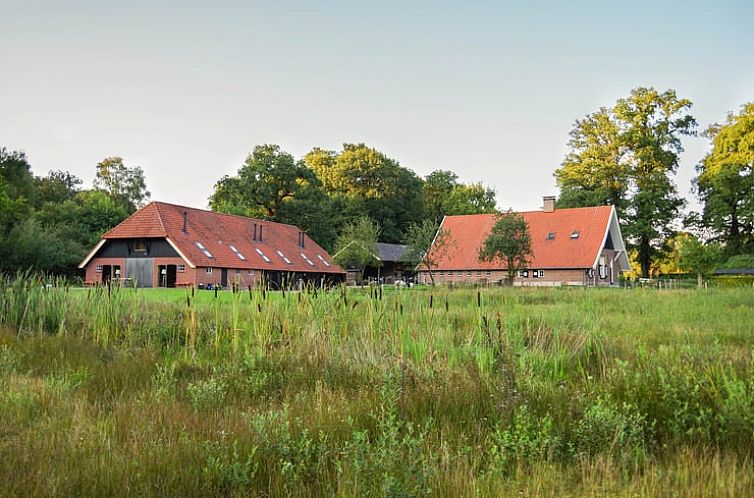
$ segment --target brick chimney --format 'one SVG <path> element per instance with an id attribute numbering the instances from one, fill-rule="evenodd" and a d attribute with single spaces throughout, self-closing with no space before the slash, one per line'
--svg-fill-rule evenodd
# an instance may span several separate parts
<path id="1" fill-rule="evenodd" d="M 548 213 L 550 213 L 555 211 L 555 207 L 556 197 L 554 196 L 544 196 L 543 199 L 543 212 Z"/>

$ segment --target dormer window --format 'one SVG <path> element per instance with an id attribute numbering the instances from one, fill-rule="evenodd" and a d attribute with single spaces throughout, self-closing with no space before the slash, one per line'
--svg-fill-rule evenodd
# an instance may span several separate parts
<path id="1" fill-rule="evenodd" d="M 547 240 L 554 240 L 555 238 L 556 233 L 554 232 L 549 232 L 547 235 Z"/>
<path id="2" fill-rule="evenodd" d="M 580 235 L 580 231 L 576 230 L 575 230 L 571 233 L 570 238 L 573 239 L 578 239 Z"/>
<path id="3" fill-rule="evenodd" d="M 137 252 L 146 253 L 147 247 L 146 242 L 143 240 L 138 240 L 134 242 L 134 252 Z"/>

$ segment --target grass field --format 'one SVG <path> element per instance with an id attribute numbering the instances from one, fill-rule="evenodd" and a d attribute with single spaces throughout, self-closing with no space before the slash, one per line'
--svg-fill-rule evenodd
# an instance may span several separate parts
<path id="1" fill-rule="evenodd" d="M 316 293 L 208 292 L 45 288 L 28 278 L 0 282 L 0 496 L 458 496 L 754 496 L 754 401 L 754 292 L 750 289 L 675 290 L 635 289 L 486 289 L 336 290 Z"/>

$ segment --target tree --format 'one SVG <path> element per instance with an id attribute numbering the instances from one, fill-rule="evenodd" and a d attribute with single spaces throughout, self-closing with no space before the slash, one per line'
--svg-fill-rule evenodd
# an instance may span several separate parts
<path id="1" fill-rule="evenodd" d="M 138 166 L 130 167 L 125 166 L 121 157 L 109 157 L 97 164 L 94 186 L 105 191 L 114 199 L 132 213 L 144 205 L 151 195 L 146 186 L 146 181 L 142 168 Z"/>
<path id="2" fill-rule="evenodd" d="M 708 273 L 714 270 L 716 266 L 720 263 L 721 253 L 721 249 L 719 245 L 714 243 L 708 244 L 704 244 L 695 237 L 689 236 L 682 239 L 680 246 L 680 256 L 679 265 L 682 270 L 696 274 L 697 278 L 697 284 L 700 289 L 703 285 L 703 276 Z"/>
<path id="3" fill-rule="evenodd" d="M 34 178 L 31 172 L 31 167 L 24 153 L 20 151 L 10 151 L 4 147 L 0 147 L 0 179 L 2 179 L 5 186 L 5 192 L 10 199 L 17 200 L 22 200 L 30 204 L 34 201 L 35 192 L 34 183 Z"/>
<path id="4" fill-rule="evenodd" d="M 415 173 L 379 151 L 364 144 L 344 144 L 341 153 L 315 148 L 304 157 L 304 162 L 316 175 L 321 181 L 324 192 L 332 199 L 336 199 L 343 208 L 345 217 L 353 219 L 366 215 L 380 225 L 383 239 L 388 242 L 400 242 L 408 226 L 422 219 L 421 191 L 422 183 Z"/>
<path id="5" fill-rule="evenodd" d="M 631 247 L 636 249 L 642 275 L 647 278 L 653 261 L 662 250 L 666 239 L 674 233 L 674 223 L 684 202 L 678 195 L 671 177 L 677 170 L 680 154 L 683 150 L 680 137 L 693 134 L 696 122 L 688 112 L 692 104 L 688 99 L 679 99 L 672 89 L 661 93 L 652 88 L 635 88 L 627 98 L 619 99 L 612 109 L 602 109 L 576 123 L 569 142 L 570 151 L 562 165 L 555 173 L 561 192 L 560 205 L 570 207 L 609 204 L 615 205 Z"/>
<path id="6" fill-rule="evenodd" d="M 433 269 L 437 267 L 439 261 L 446 255 L 448 250 L 453 244 L 453 242 L 449 232 L 436 224 L 432 219 L 425 219 L 420 223 L 416 223 L 409 226 L 406 238 L 407 251 L 406 256 L 407 260 L 427 270 L 432 285 L 436 285 L 433 274 Z"/>
<path id="7" fill-rule="evenodd" d="M 558 204 L 562 207 L 570 207 L 593 206 L 611 204 L 622 213 L 625 203 L 625 198 L 629 180 L 629 170 L 623 159 L 626 153 L 625 148 L 620 139 L 620 127 L 611 110 L 603 107 L 598 111 L 576 122 L 570 134 L 568 145 L 570 150 L 560 167 L 555 173 L 556 180 L 561 192 Z"/>
<path id="8" fill-rule="evenodd" d="M 725 125 L 713 125 L 704 134 L 711 140 L 712 148 L 697 166 L 697 176 L 694 180 L 695 189 L 704 206 L 700 222 L 703 227 L 710 228 L 721 242 L 725 243 L 725 252 L 729 255 L 747 251 L 754 251 L 754 103 L 745 104 L 738 114 L 729 113 Z"/>
<path id="9" fill-rule="evenodd" d="M 526 268 L 529 259 L 532 255 L 532 239 L 526 222 L 520 214 L 509 211 L 498 215 L 491 231 L 480 249 L 479 256 L 482 261 L 497 262 L 505 262 L 507 273 L 507 284 L 511 286 L 519 270 Z"/>
<path id="10" fill-rule="evenodd" d="M 369 265 L 380 266 L 381 262 L 375 254 L 374 249 L 379 237 L 380 229 L 379 225 L 375 222 L 367 217 L 360 217 L 354 221 L 346 224 L 337 239 L 336 244 L 336 251 L 333 256 L 333 260 L 346 269 L 352 268 L 356 268 L 360 270 L 362 280 L 365 267 Z"/>
<path id="11" fill-rule="evenodd" d="M 458 182 L 458 177 L 455 173 L 445 170 L 436 170 L 426 176 L 422 186 L 422 195 L 424 207 L 424 217 L 439 223 L 445 215 L 492 213 L 496 211 L 495 190 L 484 187 L 481 183 L 464 184 Z"/>
<path id="12" fill-rule="evenodd" d="M 82 180 L 67 171 L 50 171 L 46 177 L 35 177 L 36 199 L 36 205 L 40 206 L 47 202 L 54 203 L 61 203 L 73 198 L 79 190 Z"/>
<path id="13" fill-rule="evenodd" d="M 215 211 L 254 217 L 285 223 L 295 224 L 328 250 L 332 249 L 337 234 L 336 229 L 339 223 L 342 210 L 337 206 L 322 192 L 321 183 L 312 170 L 276 145 L 267 144 L 255 147 L 235 176 L 225 176 L 218 181 L 210 198 L 210 206 Z"/>

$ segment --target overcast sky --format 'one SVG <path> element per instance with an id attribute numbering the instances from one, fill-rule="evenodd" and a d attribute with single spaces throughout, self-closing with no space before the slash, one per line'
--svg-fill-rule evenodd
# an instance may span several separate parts
<path id="1" fill-rule="evenodd" d="M 160 2 L 133 0 L 128 2 L 0 0 L 0 146 L 25 150 L 37 175 L 55 169 L 70 170 L 90 184 L 97 161 L 114 154 L 144 168 L 153 199 L 204 207 L 216 179 L 236 171 L 255 144 L 276 143 L 299 158 L 314 146 L 338 150 L 343 142 L 366 142 L 423 176 L 438 168 L 455 170 L 464 181 L 481 181 L 496 189 L 499 208 L 537 209 L 543 195 L 557 193 L 552 174 L 563 158 L 573 121 L 628 94 L 633 86 L 672 88 L 691 101 L 701 129 L 754 98 L 754 1 L 605 2 L 545 1 L 447 2 L 443 1 L 319 2 Z M 689 138 L 677 179 L 680 192 L 689 197 L 689 181 L 708 144 L 701 138 Z"/>

